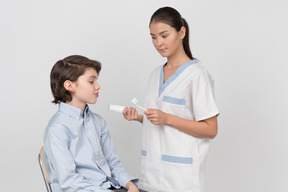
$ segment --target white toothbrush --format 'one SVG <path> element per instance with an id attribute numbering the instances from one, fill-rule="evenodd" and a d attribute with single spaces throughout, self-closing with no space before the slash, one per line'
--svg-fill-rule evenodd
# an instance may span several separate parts
<path id="1" fill-rule="evenodd" d="M 138 105 L 138 100 L 135 98 L 134 97 L 131 101 L 134 105 L 140 109 L 144 110 L 145 112 L 146 110 L 146 109 Z"/>

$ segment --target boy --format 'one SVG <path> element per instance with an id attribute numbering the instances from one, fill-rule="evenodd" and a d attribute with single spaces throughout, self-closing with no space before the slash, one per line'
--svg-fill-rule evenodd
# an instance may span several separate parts
<path id="1" fill-rule="evenodd" d="M 44 134 L 44 150 L 47 155 L 52 172 L 53 178 L 50 178 L 52 186 L 54 192 L 71 191 L 80 192 L 89 191 L 89 192 L 117 190 L 124 187 L 130 192 L 139 192 L 137 185 L 138 179 L 129 175 L 125 171 L 118 158 L 114 150 L 113 144 L 104 119 L 98 115 L 90 111 L 88 104 L 92 104 L 96 103 L 99 93 L 100 86 L 97 82 L 98 76 L 101 69 L 101 63 L 78 55 L 72 55 L 56 62 L 51 71 L 50 78 L 50 85 L 54 98 L 53 103 L 59 104 L 59 109 L 49 122 Z"/>

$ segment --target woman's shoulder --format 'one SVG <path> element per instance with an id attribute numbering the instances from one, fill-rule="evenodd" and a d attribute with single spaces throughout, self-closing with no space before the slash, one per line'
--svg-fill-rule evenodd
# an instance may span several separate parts
<path id="1" fill-rule="evenodd" d="M 151 74 L 156 73 L 161 71 L 164 65 L 159 65 L 153 69 L 151 73 Z"/>
<path id="2" fill-rule="evenodd" d="M 209 71 L 203 64 L 198 61 L 198 62 L 193 65 L 190 66 L 187 72 L 192 80 L 197 80 L 201 79 L 203 80 L 207 79 L 206 80 L 214 82 L 214 78 L 213 77 Z"/>
<path id="3" fill-rule="evenodd" d="M 155 78 L 154 80 L 155 77 L 157 79 L 160 75 L 161 71 L 163 67 L 163 65 L 160 65 L 158 66 L 152 70 L 152 71 L 149 76 L 149 81 L 151 81 L 153 79 L 154 82 Z"/>
<path id="4" fill-rule="evenodd" d="M 191 66 L 187 68 L 189 71 L 196 74 L 207 73 L 208 70 L 207 69 L 201 62 L 197 60 L 194 64 L 190 65 Z"/>

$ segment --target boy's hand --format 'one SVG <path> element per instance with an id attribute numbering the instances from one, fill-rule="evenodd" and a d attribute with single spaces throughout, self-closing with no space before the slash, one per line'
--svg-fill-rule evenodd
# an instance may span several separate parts
<path id="1" fill-rule="evenodd" d="M 139 191 L 136 185 L 131 181 L 129 181 L 126 186 L 126 188 L 128 191 L 129 192 L 139 192 Z"/>
<path id="2" fill-rule="evenodd" d="M 125 107 L 122 113 L 125 119 L 129 121 L 137 121 L 141 123 L 142 123 L 143 119 L 143 117 L 140 113 L 139 115 L 139 111 L 136 109 L 132 107 L 128 108 L 129 107 Z"/>

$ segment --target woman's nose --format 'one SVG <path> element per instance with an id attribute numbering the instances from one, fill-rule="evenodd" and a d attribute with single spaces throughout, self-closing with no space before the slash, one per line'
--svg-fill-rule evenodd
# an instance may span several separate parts
<path id="1" fill-rule="evenodd" d="M 158 39 L 157 41 L 157 45 L 160 46 L 163 44 L 163 40 L 162 39 Z"/>

